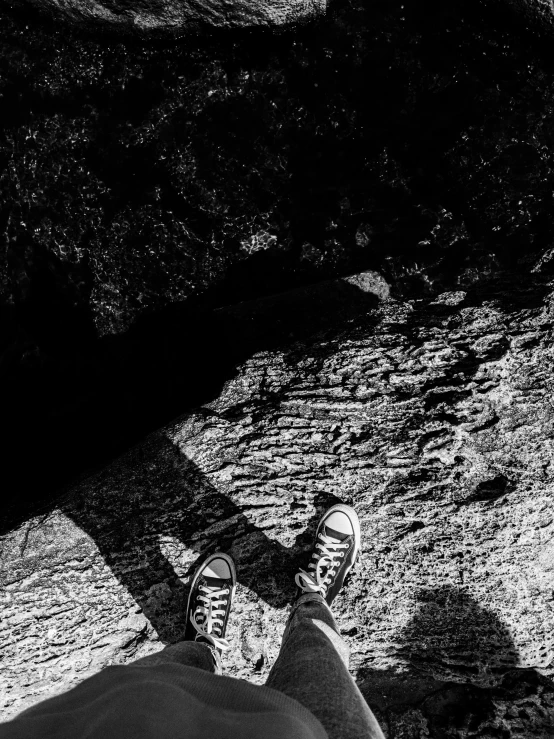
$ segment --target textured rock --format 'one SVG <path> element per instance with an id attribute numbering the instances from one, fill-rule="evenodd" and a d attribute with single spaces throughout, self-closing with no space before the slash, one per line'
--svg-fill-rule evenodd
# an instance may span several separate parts
<path id="1" fill-rule="evenodd" d="M 209 26 L 224 28 L 235 28 L 257 26 L 281 26 L 311 19 L 325 12 L 327 0 L 269 0 L 265 2 L 258 0 L 195 0 L 155 2 L 151 0 L 94 0 L 90 3 L 83 0 L 71 0 L 64 2 L 57 0 L 12 0 L 12 6 L 26 8 L 31 6 L 50 13 L 58 22 L 63 21 L 96 29 L 104 27 L 142 34 L 161 33 L 181 33 Z"/>
<path id="2" fill-rule="evenodd" d="M 7 16 L 2 17 L 0 100 L 1 228 L 0 298 L 8 306 L 13 354 L 31 365 L 79 338 L 118 334 L 128 329 L 142 315 L 213 290 L 213 301 L 234 302 L 305 282 L 375 268 L 401 293 L 463 288 L 483 276 L 518 261 L 525 272 L 550 244 L 554 157 L 550 142 L 553 84 L 547 61 L 512 27 L 499 26 L 497 16 L 483 18 L 464 4 L 438 4 L 433 15 L 393 5 L 351 2 L 336 3 L 333 16 L 291 33 L 234 33 L 169 44 L 116 44 Z"/>
<path id="3" fill-rule="evenodd" d="M 552 3 L 547 0 L 508 0 L 509 4 L 522 16 L 529 21 L 535 27 L 550 32 L 554 29 L 554 15 Z"/>
<path id="4" fill-rule="evenodd" d="M 415 4 L 337 1 L 322 21 L 281 34 L 258 31 L 203 35 L 169 44 L 122 43 L 72 32 L 66 25 L 3 13 L 0 19 L 0 402 L 0 445 L 4 451 L 14 500 L 31 492 L 51 490 L 136 441 L 135 431 L 153 430 L 189 407 L 180 396 L 181 383 L 166 366 L 167 347 L 152 356 L 141 334 L 141 320 L 185 303 L 216 307 L 361 270 L 378 270 L 396 296 L 417 297 L 466 288 L 514 264 L 526 276 L 540 260 L 545 274 L 553 269 L 551 235 L 553 231 L 554 147 L 550 144 L 554 79 L 536 43 L 508 24 L 509 13 L 483 15 L 481 3 L 426 3 L 425 12 Z M 170 350 L 198 329 L 193 309 L 166 343 Z M 161 366 L 173 378 L 171 383 L 158 379 Z"/>
<path id="5" fill-rule="evenodd" d="M 447 292 L 432 300 L 399 302 L 389 298 L 338 321 L 322 334 L 247 358 L 214 400 L 157 432 L 105 470 L 71 490 L 53 509 L 2 538 L 2 694 L 6 716 L 72 684 L 106 664 L 123 663 L 159 648 L 182 635 L 187 580 L 198 557 L 221 547 L 237 559 L 240 585 L 231 630 L 234 647 L 225 660 L 228 673 L 262 683 L 277 653 L 296 566 L 309 543 L 321 511 L 337 499 L 355 504 L 361 519 L 365 550 L 347 590 L 337 601 L 337 617 L 353 651 L 353 671 L 390 737 L 551 737 L 554 730 L 554 514 L 552 334 L 554 299 L 544 279 L 525 285 L 517 274 L 477 290 Z"/>
<path id="6" fill-rule="evenodd" d="M 0 141 L 2 381 L 3 461 L 13 474 L 8 497 L 26 507 L 28 491 L 51 490 L 61 474 L 77 474 L 193 401 L 206 404 L 164 428 L 110 466 L 2 537 L 1 694 L 7 716 L 103 667 L 154 651 L 182 634 L 187 578 L 198 557 L 220 545 L 236 557 L 241 578 L 227 670 L 262 682 L 276 654 L 295 569 L 324 507 L 338 499 L 355 503 L 362 517 L 365 554 L 337 608 L 359 682 L 391 737 L 549 737 L 553 736 L 552 309 L 551 297 L 554 157 L 551 142 L 553 78 L 538 49 L 512 27 L 491 26 L 462 3 L 436 3 L 428 13 L 405 5 L 344 2 L 329 21 L 289 34 L 234 34 L 169 46 L 108 44 L 74 35 L 64 27 L 2 16 Z M 354 271 L 374 270 L 343 284 L 336 304 L 333 289 L 283 298 L 210 312 L 215 307 Z"/>

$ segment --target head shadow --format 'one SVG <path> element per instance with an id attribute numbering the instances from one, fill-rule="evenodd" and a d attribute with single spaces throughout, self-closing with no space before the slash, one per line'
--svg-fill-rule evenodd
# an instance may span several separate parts
<path id="1" fill-rule="evenodd" d="M 411 667 L 431 674 L 434 679 L 459 682 L 469 681 L 483 687 L 491 687 L 499 683 L 506 672 L 518 666 L 519 657 L 508 628 L 494 613 L 480 605 L 473 597 L 463 590 L 449 585 L 435 589 L 423 589 L 417 595 L 419 606 L 417 613 L 401 631 L 398 637 L 401 644 L 398 652 Z"/>
<path id="2" fill-rule="evenodd" d="M 420 723 L 426 725 L 429 737 L 456 739 L 462 736 L 477 736 L 502 721 L 519 736 L 530 735 L 549 736 L 554 724 L 551 702 L 554 691 L 551 680 L 532 668 L 520 667 L 519 654 L 508 628 L 496 614 L 484 607 L 466 591 L 452 586 L 423 589 L 416 594 L 419 609 L 395 637 L 397 655 L 404 664 L 402 669 L 382 670 L 364 668 L 360 671 L 359 682 L 362 692 L 391 736 L 404 735 L 405 728 Z"/>

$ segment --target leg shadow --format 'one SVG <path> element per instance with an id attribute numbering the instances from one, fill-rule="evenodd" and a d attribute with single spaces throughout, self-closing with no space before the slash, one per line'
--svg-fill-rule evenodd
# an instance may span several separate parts
<path id="1" fill-rule="evenodd" d="M 53 347 L 51 356 L 34 356 L 24 332 L 11 359 L 0 351 L 0 379 L 10 391 L 0 415 L 0 440 L 3 452 L 3 475 L 8 493 L 0 515 L 0 532 L 5 534 L 33 515 L 55 506 L 61 486 L 100 469 L 146 436 L 186 412 L 216 398 L 225 382 L 235 375 L 236 367 L 258 351 L 290 346 L 368 312 L 378 304 L 378 298 L 365 285 L 339 278 L 216 309 L 211 307 L 223 298 L 216 293 L 142 315 L 126 333 L 83 344 L 75 354 L 69 351 L 59 356 Z M 29 337 L 49 323 L 60 324 L 58 343 L 68 345 L 67 333 L 58 314 L 46 310 L 46 320 L 37 325 L 35 303 L 27 324 Z M 243 267 L 244 275 L 235 270 L 231 284 L 273 269 L 271 262 L 257 260 L 257 266 Z M 79 313 L 69 320 L 72 332 L 87 337 L 90 318 Z M 47 293 L 42 274 L 36 281 L 39 298 Z M 19 354 L 28 353 L 28 371 L 24 371 Z M 63 313 L 68 300 L 54 292 Z"/>
<path id="2" fill-rule="evenodd" d="M 387 725 L 389 738 L 408 735 L 442 738 L 478 736 L 518 737 L 530 736 L 549 737 L 554 735 L 554 683 L 536 670 L 519 668 L 519 656 L 508 629 L 496 615 L 482 606 L 466 592 L 449 586 L 436 589 L 423 590 L 418 594 L 419 610 L 398 636 L 399 653 L 405 662 L 405 669 L 399 671 L 360 670 L 359 686 L 383 724 Z"/>
<path id="3" fill-rule="evenodd" d="M 183 637 L 186 621 L 187 582 L 192 572 L 205 557 L 218 550 L 230 553 L 236 561 L 239 582 L 253 591 L 268 604 L 280 608 L 292 601 L 295 589 L 294 578 L 299 562 L 310 543 L 322 511 L 337 500 L 332 496 L 321 496 L 315 500 L 316 512 L 291 548 L 287 548 L 251 522 L 238 505 L 211 485 L 202 472 L 160 433 L 147 443 L 148 449 L 138 447 L 110 468 L 60 509 L 95 541 L 104 560 L 132 596 L 164 643 L 174 643 Z M 190 550 L 199 554 L 194 563 L 190 563 Z M 188 552 L 188 565 L 182 566 L 184 552 Z M 170 561 L 182 564 L 176 567 Z"/>

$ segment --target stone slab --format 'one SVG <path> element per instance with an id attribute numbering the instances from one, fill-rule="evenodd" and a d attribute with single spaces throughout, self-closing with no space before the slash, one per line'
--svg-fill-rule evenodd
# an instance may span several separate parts
<path id="1" fill-rule="evenodd" d="M 552 328 L 554 307 L 550 293 L 536 307 L 527 308 L 514 280 L 480 293 L 450 292 L 433 301 L 398 302 L 389 298 L 300 343 L 254 354 L 242 363 L 214 401 L 164 427 L 105 470 L 77 486 L 53 509 L 2 538 L 1 646 L 4 662 L 0 688 L 6 717 L 108 665 L 122 663 L 159 649 L 182 636 L 187 585 L 197 559 L 221 547 L 236 558 L 239 576 L 237 601 L 230 627 L 233 649 L 225 658 L 226 673 L 262 683 L 277 654 L 288 606 L 294 594 L 293 574 L 309 547 L 321 511 L 338 500 L 354 504 L 362 521 L 363 555 L 336 607 L 338 621 L 353 650 L 352 670 L 390 737 L 552 736 L 554 700 L 554 514 Z"/>

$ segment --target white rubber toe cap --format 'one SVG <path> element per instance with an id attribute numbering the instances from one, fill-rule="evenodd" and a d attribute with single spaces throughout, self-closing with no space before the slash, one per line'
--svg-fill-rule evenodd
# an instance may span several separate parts
<path id="1" fill-rule="evenodd" d="M 333 511 L 325 521 L 325 526 L 327 526 L 338 532 L 348 535 L 352 535 L 354 532 L 353 526 L 348 516 L 343 511 Z"/>

